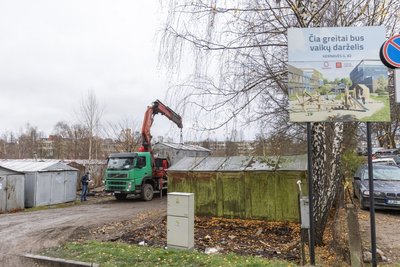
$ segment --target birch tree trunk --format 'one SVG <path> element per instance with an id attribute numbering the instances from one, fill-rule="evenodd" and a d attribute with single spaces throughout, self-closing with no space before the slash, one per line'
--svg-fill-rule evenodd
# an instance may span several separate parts
<path id="1" fill-rule="evenodd" d="M 331 153 L 327 153 L 327 144 L 328 140 L 325 135 L 327 131 L 325 123 L 314 123 L 312 128 L 313 142 L 312 140 L 313 170 L 313 192 L 314 204 L 313 208 L 315 224 L 316 244 L 322 244 L 323 240 L 323 235 L 330 211 L 335 201 L 339 186 L 343 179 L 341 172 L 341 153 L 343 138 L 343 122 L 335 122 L 333 125 L 333 135 L 334 135 L 331 146 Z"/>

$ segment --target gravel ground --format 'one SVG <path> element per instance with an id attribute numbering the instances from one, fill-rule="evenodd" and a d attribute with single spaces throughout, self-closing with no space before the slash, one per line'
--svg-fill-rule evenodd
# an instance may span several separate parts
<path id="1" fill-rule="evenodd" d="M 9 261 L 12 256 L 27 253 L 35 253 L 43 249 L 59 245 L 63 242 L 72 238 L 78 234 L 83 235 L 93 229 L 105 224 L 115 222 L 132 219 L 139 216 L 144 213 L 154 210 L 161 213 L 166 210 L 166 198 L 160 199 L 156 197 L 153 201 L 147 202 L 132 199 L 122 202 L 118 202 L 110 197 L 92 197 L 89 201 L 68 206 L 63 208 L 52 208 L 36 211 L 20 212 L 9 214 L 0 214 L 0 266 L 18 266 Z"/>
<path id="2" fill-rule="evenodd" d="M 376 234 L 377 248 L 382 251 L 387 260 L 381 263 L 396 264 L 400 264 L 400 211 L 386 211 L 376 210 L 375 216 L 376 228 Z M 371 235 L 370 230 L 370 221 L 369 210 L 360 210 L 358 215 L 360 224 L 360 229 L 363 242 L 364 251 L 371 251 L 370 240 Z M 379 254 L 378 259 L 379 261 Z"/>

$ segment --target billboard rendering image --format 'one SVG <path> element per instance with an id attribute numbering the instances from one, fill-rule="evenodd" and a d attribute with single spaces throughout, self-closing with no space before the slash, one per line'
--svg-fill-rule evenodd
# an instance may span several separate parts
<path id="1" fill-rule="evenodd" d="M 301 122 L 328 121 L 367 121 L 371 122 L 390 121 L 390 111 L 388 87 L 387 67 L 382 64 L 379 57 L 379 50 L 385 38 L 384 28 L 379 26 L 367 27 L 314 28 L 291 28 L 288 32 L 288 49 L 289 53 L 288 72 L 288 84 L 290 117 L 290 121 Z"/>

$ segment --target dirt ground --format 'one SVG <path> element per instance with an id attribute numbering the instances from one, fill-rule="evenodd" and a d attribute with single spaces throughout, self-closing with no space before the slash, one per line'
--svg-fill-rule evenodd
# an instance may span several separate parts
<path id="1" fill-rule="evenodd" d="M 145 212 L 155 212 L 159 214 L 165 214 L 166 210 L 166 197 L 161 200 L 157 198 L 152 201 L 148 202 L 137 200 L 129 200 L 122 202 L 117 202 L 111 197 L 93 197 L 88 201 L 81 205 L 72 205 L 62 208 L 51 208 L 37 211 L 21 212 L 5 214 L 0 214 L 0 266 L 16 266 L 9 262 L 5 265 L 3 259 L 10 258 L 10 256 L 26 253 L 36 253 L 45 248 L 56 246 L 79 235 L 86 235 L 90 230 L 104 225 L 109 223 L 140 218 Z"/>
<path id="2" fill-rule="evenodd" d="M 376 237 L 377 249 L 381 250 L 388 261 L 381 261 L 381 264 L 400 264 L 400 211 L 388 211 L 376 210 L 375 216 L 376 228 Z M 359 219 L 361 236 L 362 236 L 364 250 L 369 250 L 369 252 L 371 248 L 370 243 L 371 232 L 370 223 L 370 214 L 369 210 L 360 210 L 358 215 Z"/>
<path id="3" fill-rule="evenodd" d="M 0 266 L 12 266 L 8 260 L 7 265 L 1 264 L 8 256 L 26 253 L 37 253 L 47 248 L 57 246 L 66 241 L 95 239 L 102 241 L 117 241 L 135 244 L 145 243 L 145 245 L 162 247 L 166 246 L 166 196 L 161 201 L 158 196 L 150 202 L 132 199 L 119 203 L 110 196 L 93 197 L 87 202 L 77 205 L 70 204 L 62 208 L 51 208 L 37 211 L 21 212 L 10 214 L 0 214 Z M 204 251 L 212 249 L 223 253 L 230 252 L 247 255 L 254 255 L 269 258 L 285 259 L 291 261 L 300 262 L 299 228 L 297 224 L 283 223 L 273 223 L 262 221 L 200 217 L 196 217 L 195 226 L 195 250 Z M 387 263 L 400 263 L 400 213 L 377 212 L 376 213 L 378 247 L 382 250 L 388 258 Z M 368 211 L 360 211 L 359 215 L 364 247 L 368 250 L 369 222 Z M 328 243 L 323 249 L 317 248 L 316 253 L 323 256 L 316 262 L 328 264 L 323 266 L 333 266 L 331 262 L 337 262 Z M 328 233 L 327 240 L 338 240 L 336 236 Z M 341 263 L 335 266 L 346 266 Z"/>

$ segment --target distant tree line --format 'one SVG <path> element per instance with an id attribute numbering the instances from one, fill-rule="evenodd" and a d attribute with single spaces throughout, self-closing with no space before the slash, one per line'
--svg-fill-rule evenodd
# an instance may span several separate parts
<path id="1" fill-rule="evenodd" d="M 51 135 L 46 136 L 44 132 L 37 129 L 37 127 L 27 124 L 26 127 L 18 132 L 8 131 L 0 134 L 0 158 L 17 159 L 29 158 L 50 159 L 103 159 L 107 157 L 108 153 L 114 152 L 133 151 L 138 148 L 140 135 L 137 131 L 132 131 L 129 129 L 122 129 L 117 136 L 109 137 L 99 137 L 97 134 L 91 137 L 90 132 L 84 125 L 78 124 L 74 124 L 70 125 L 65 122 L 58 122 L 55 127 Z"/>
<path id="2" fill-rule="evenodd" d="M 83 124 L 70 124 L 60 121 L 55 126 L 51 135 L 47 136 L 35 126 L 28 124 L 18 132 L 9 131 L 0 133 L 0 158 L 5 159 L 24 159 L 28 158 L 49 159 L 105 159 L 110 153 L 117 152 L 137 151 L 141 143 L 141 136 L 140 132 L 130 128 L 124 128 L 122 124 L 117 126 L 111 127 L 106 131 L 102 137 L 96 135 L 92 137 L 92 142 L 90 142 L 90 131 Z M 198 141 L 187 141 L 187 143 L 199 145 L 205 148 L 211 149 L 214 156 L 234 156 L 238 155 L 259 156 L 286 155 L 302 154 L 306 153 L 306 145 L 303 141 L 283 136 L 276 135 L 268 137 L 258 135 L 255 140 L 247 141 L 234 141 L 230 140 L 220 141 L 209 139 Z M 172 140 L 159 136 L 154 139 L 157 142 L 172 142 Z M 91 155 L 89 158 L 89 152 L 90 143 L 92 144 Z"/>

